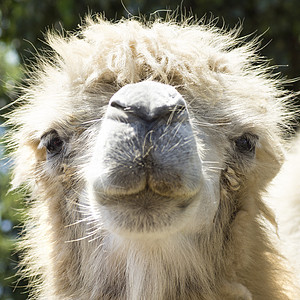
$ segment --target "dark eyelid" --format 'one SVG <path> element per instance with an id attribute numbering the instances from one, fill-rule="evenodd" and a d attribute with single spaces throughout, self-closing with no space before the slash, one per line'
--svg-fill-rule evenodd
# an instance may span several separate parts
<path id="1" fill-rule="evenodd" d="M 38 146 L 38 149 L 40 149 L 44 147 L 45 145 L 45 141 L 50 138 L 48 137 L 52 134 L 57 134 L 56 130 L 50 130 L 52 131 L 48 131 L 41 136 L 40 138 L 40 142 Z"/>

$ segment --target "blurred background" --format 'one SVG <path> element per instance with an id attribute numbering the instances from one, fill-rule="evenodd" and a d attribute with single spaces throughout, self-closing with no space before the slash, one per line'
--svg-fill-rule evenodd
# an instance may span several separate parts
<path id="1" fill-rule="evenodd" d="M 231 28 L 238 24 L 242 24 L 243 28 L 242 35 L 262 36 L 261 54 L 271 60 L 270 64 L 277 67 L 277 71 L 289 79 L 295 79 L 300 76 L 300 0 L 294 0 L 162 0 L 41 0 L 0 0 L 0 116 L 11 110 L 7 106 L 19 96 L 16 86 L 26 78 L 24 66 L 29 62 L 34 63 L 34 55 L 38 49 L 47 48 L 43 41 L 43 33 L 50 29 L 71 31 L 76 29 L 84 16 L 88 13 L 93 13 L 103 12 L 107 19 L 119 19 L 130 14 L 136 16 L 140 13 L 149 17 L 153 12 L 160 11 L 160 16 L 164 16 L 166 10 L 177 10 L 187 14 L 191 12 L 199 18 L 204 16 L 208 19 L 214 18 L 216 26 Z M 9 163 L 4 157 L 4 150 L 0 143 L 0 300 L 15 299 L 13 300 L 27 299 L 26 281 L 20 280 L 15 276 L 18 255 L 15 250 L 15 242 L 22 229 L 22 205 L 26 196 L 21 191 L 8 193 L 9 185 Z M 300 83 L 298 79 L 286 84 L 286 88 L 295 91 L 300 91 Z M 4 118 L 0 118 L 0 139 L 7 129 L 3 124 Z"/>

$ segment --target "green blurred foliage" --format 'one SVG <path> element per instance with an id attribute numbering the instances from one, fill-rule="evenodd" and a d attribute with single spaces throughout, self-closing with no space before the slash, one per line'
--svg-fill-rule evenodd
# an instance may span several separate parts
<path id="1" fill-rule="evenodd" d="M 11 43 L 7 43 L 0 41 L 0 108 L 4 107 L 11 101 L 16 98 L 17 95 L 15 87 L 18 81 L 22 78 L 23 74 L 22 68 L 20 66 L 20 61 L 19 56 L 17 52 L 14 47 Z M 4 113 L 3 108 L 0 112 L 0 114 Z M 0 117 L 0 121 L 2 121 L 1 116 Z"/>
<path id="2" fill-rule="evenodd" d="M 200 18 L 205 15 L 207 19 L 213 19 L 217 26 L 232 28 L 237 24 L 242 24 L 243 28 L 242 35 L 258 36 L 263 34 L 261 49 L 262 55 L 271 59 L 271 64 L 278 66 L 278 71 L 288 78 L 298 78 L 300 73 L 300 0 L 294 0 L 176 0 L 155 0 L 149 1 L 141 0 L 25 0 L 0 0 L 0 110 L 0 114 L 6 113 L 9 109 L 5 106 L 13 101 L 18 95 L 16 84 L 24 79 L 23 65 L 34 64 L 34 54 L 41 48 L 47 48 L 43 41 L 43 34 L 49 29 L 54 29 L 59 31 L 63 28 L 68 31 L 75 30 L 83 17 L 88 13 L 104 12 L 107 19 L 119 19 L 124 16 L 144 14 L 150 17 L 156 10 L 163 17 L 167 10 L 174 10 L 187 15 L 191 12 Z M 5 164 L 0 161 L 0 300 L 16 299 L 27 299 L 26 291 L 20 287 L 27 285 L 22 280 L 17 284 L 17 278 L 13 277 L 18 259 L 14 249 L 16 239 L 21 230 L 17 225 L 22 224 L 22 218 L 20 213 L 23 195 L 19 192 L 7 193 L 9 185 L 9 178 Z M 296 81 L 286 85 L 290 90 L 300 91 L 300 83 Z M 0 118 L 0 136 L 3 131 Z M 0 145 L 0 159 L 3 151 Z"/>
<path id="3" fill-rule="evenodd" d="M 23 214 L 22 203 L 23 194 L 19 192 L 6 193 L 9 185 L 9 175 L 0 172 L 0 213 L 1 211 L 0 220 L 0 286 L 0 299 L 4 300 L 12 299 L 17 300 L 26 299 L 27 297 L 25 293 L 26 289 L 24 288 L 27 284 L 27 282 L 16 277 L 15 274 L 17 270 L 18 255 L 15 248 L 16 240 L 21 229 L 22 217 Z"/>

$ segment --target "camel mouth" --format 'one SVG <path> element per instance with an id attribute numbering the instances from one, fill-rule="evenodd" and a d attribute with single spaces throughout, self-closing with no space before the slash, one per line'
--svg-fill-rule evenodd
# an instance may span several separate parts
<path id="1" fill-rule="evenodd" d="M 187 207 L 190 200 L 203 190 L 204 180 L 199 161 L 199 167 L 191 172 L 189 168 L 185 174 L 182 166 L 173 162 L 167 168 L 159 164 L 155 164 L 155 167 L 143 166 L 135 162 L 130 162 L 119 164 L 116 163 L 112 169 L 106 169 L 106 172 L 100 173 L 97 168 L 91 169 L 91 176 L 88 176 L 87 185 L 90 195 L 101 205 L 109 207 L 118 205 L 127 208 L 136 206 L 138 208 L 145 207 L 158 206 L 162 203 L 167 203 L 171 206 L 174 204 L 182 208 Z"/>
<path id="2" fill-rule="evenodd" d="M 177 231 L 184 227 L 193 214 L 197 201 L 201 196 L 202 185 L 196 190 L 190 193 L 182 193 L 178 190 L 173 190 L 163 194 L 146 184 L 142 189 L 138 189 L 134 191 L 125 188 L 118 191 L 108 189 L 100 191 L 99 187 L 89 186 L 87 197 L 89 201 L 92 211 L 97 211 L 100 213 L 95 215 L 95 219 L 104 224 L 106 229 L 121 236 L 137 237 L 141 234 L 152 235 L 150 234 L 159 235 L 169 234 Z"/>
<path id="3" fill-rule="evenodd" d="M 161 193 L 154 190 L 147 185 L 145 188 L 137 192 L 129 193 L 127 189 L 126 193 L 110 193 L 109 191 L 101 193 L 97 193 L 95 199 L 99 204 L 109 207 L 114 206 L 126 207 L 128 209 L 144 209 L 149 211 L 153 208 L 157 207 L 161 207 L 162 204 L 173 206 L 181 209 L 185 209 L 193 200 L 197 194 L 197 192 L 194 192 L 188 195 L 184 194 L 177 193 L 174 191 L 167 193 Z"/>
<path id="4" fill-rule="evenodd" d="M 181 198 L 190 198 L 197 194 L 201 187 L 201 178 L 196 183 L 196 180 L 192 181 L 186 180 L 186 178 L 182 177 L 175 168 L 167 170 L 163 170 L 159 168 L 151 170 L 144 168 L 135 168 L 133 166 L 127 174 L 120 166 L 120 172 L 111 174 L 110 176 L 106 176 L 105 180 L 100 176 L 93 181 L 93 188 L 98 196 L 109 197 L 117 197 L 125 199 L 127 197 L 134 197 L 143 194 L 156 195 L 159 197 L 174 199 Z M 123 178 L 121 178 L 120 173 L 122 174 Z"/>
<path id="5" fill-rule="evenodd" d="M 185 225 L 188 216 L 191 212 L 196 201 L 197 197 L 180 197 L 176 199 L 173 197 L 163 196 L 154 192 L 150 188 L 146 188 L 138 193 L 127 195 L 101 195 L 96 199 L 94 208 L 101 210 L 101 221 L 104 221 L 108 230 L 122 236 L 127 236 L 143 234 L 149 235 L 150 234 L 156 234 L 170 233 L 178 230 Z"/>

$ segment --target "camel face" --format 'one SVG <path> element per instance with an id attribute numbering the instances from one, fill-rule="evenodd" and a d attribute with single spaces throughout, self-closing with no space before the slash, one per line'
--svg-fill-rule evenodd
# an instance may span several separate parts
<path id="1" fill-rule="evenodd" d="M 9 142 L 14 148 L 12 154 L 14 165 L 13 188 L 26 184 L 32 191 L 32 202 L 25 228 L 25 239 L 20 243 L 25 255 L 22 262 L 24 276 L 31 277 L 34 299 L 156 299 L 190 299 L 201 300 L 224 299 L 288 299 L 284 286 L 290 284 L 289 278 L 285 278 L 286 271 L 265 222 L 275 223 L 274 216 L 262 199 L 263 193 L 279 170 L 284 158 L 282 131 L 290 117 L 285 104 L 294 96 L 281 88 L 281 83 L 269 74 L 257 55 L 255 42 L 243 44 L 235 31 L 229 33 L 201 24 L 163 22 L 159 20 L 145 24 L 132 20 L 111 23 L 100 18 L 94 21 L 89 17 L 79 32 L 66 38 L 49 33 L 48 41 L 53 50 L 49 63 L 42 59 L 24 96 L 19 99 L 20 106 L 9 118 L 13 127 Z"/>
<path id="2" fill-rule="evenodd" d="M 177 231 L 186 227 L 188 223 L 196 223 L 199 231 L 199 225 L 204 227 L 213 224 L 213 219 L 219 203 L 219 193 L 220 171 L 208 172 L 205 162 L 211 160 L 209 149 L 216 148 L 204 133 L 194 133 L 186 102 L 181 94 L 172 86 L 156 82 L 146 81 L 139 83 L 126 85 L 112 96 L 96 137 L 92 157 L 86 169 L 86 175 L 88 200 L 92 206 L 94 211 L 99 212 L 98 218 L 111 230 L 120 233 L 166 233 Z M 220 163 L 220 157 L 213 157 L 215 163 Z M 205 147 L 208 151 L 200 150 Z"/>

